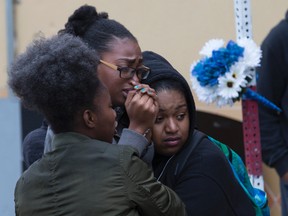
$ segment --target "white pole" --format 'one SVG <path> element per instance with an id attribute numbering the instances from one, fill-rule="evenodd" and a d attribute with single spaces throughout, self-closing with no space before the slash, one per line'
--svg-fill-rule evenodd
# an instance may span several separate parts
<path id="1" fill-rule="evenodd" d="M 245 152 L 245 161 L 248 172 L 252 185 L 257 188 L 264 190 L 264 182 L 262 172 L 262 159 L 261 150 L 260 135 L 258 113 L 258 105 L 256 101 L 244 99 L 242 101 L 243 127 L 243 136 Z M 250 0 L 234 0 L 235 21 L 236 31 L 237 40 L 244 38 L 252 39 L 252 29 Z M 256 89 L 256 77 L 254 73 L 254 80 L 250 87 Z"/>

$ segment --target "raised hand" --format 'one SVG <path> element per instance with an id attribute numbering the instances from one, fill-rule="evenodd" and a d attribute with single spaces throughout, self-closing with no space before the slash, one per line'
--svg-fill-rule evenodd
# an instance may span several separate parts
<path id="1" fill-rule="evenodd" d="M 139 84 L 135 86 L 134 87 L 135 91 L 130 91 L 127 96 L 126 103 L 125 101 L 125 106 L 130 122 L 129 129 L 133 130 L 141 134 L 146 135 L 145 132 L 147 132 L 152 129 L 153 125 L 154 125 L 155 119 L 159 109 L 157 96 L 155 90 L 144 84 Z M 147 135 L 147 139 L 151 138 Z"/>

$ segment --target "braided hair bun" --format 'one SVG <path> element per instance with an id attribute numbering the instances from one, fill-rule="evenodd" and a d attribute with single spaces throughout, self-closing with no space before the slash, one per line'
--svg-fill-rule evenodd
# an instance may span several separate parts
<path id="1" fill-rule="evenodd" d="M 87 5 L 83 5 L 74 11 L 74 13 L 69 17 L 64 29 L 61 30 L 57 33 L 62 34 L 67 33 L 76 36 L 80 38 L 91 48 L 95 49 L 100 56 L 104 52 L 112 50 L 111 42 L 118 38 L 122 39 L 127 38 L 137 42 L 137 39 L 132 34 L 125 26 L 118 22 L 112 19 L 108 19 L 108 13 L 104 12 L 98 13 L 95 7 Z"/>
<path id="2" fill-rule="evenodd" d="M 108 13 L 104 12 L 102 12 L 98 14 L 95 7 L 87 5 L 83 5 L 85 6 L 82 6 L 76 10 L 74 12 L 68 19 L 68 21 L 65 25 L 65 29 L 60 30 L 59 33 L 68 33 L 77 36 L 81 36 L 86 33 L 87 30 L 91 25 L 93 23 L 97 20 L 104 19 L 108 19 Z"/>

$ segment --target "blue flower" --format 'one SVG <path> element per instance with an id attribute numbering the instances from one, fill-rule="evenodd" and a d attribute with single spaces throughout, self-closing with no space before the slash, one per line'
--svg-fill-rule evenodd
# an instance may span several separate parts
<path id="1" fill-rule="evenodd" d="M 239 58 L 243 56 L 244 48 L 239 46 L 234 42 L 230 40 L 225 49 L 224 47 L 217 50 L 213 50 L 212 55 L 210 58 L 205 58 L 199 61 L 194 68 L 192 72 L 192 75 L 196 77 L 201 86 L 213 86 L 218 84 L 218 78 L 223 75 L 230 70 L 231 65 L 238 61 Z"/>
<path id="2" fill-rule="evenodd" d="M 230 39 L 225 48 L 223 39 L 213 39 L 205 43 L 205 44 L 199 54 L 205 57 L 191 65 L 191 75 L 192 87 L 195 91 L 200 101 L 208 103 L 216 103 L 216 105 L 220 107 L 224 105 L 231 105 L 236 101 L 240 99 L 244 100 L 249 99 L 255 100 L 276 111 L 279 113 L 282 111 L 279 107 L 249 88 L 255 81 L 255 67 L 260 66 L 261 51 L 260 47 L 255 44 L 251 39 L 243 38 L 236 43 Z"/>

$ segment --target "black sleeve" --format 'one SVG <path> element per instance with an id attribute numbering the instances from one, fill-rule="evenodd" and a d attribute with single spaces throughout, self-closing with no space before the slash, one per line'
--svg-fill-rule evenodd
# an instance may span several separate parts
<path id="1" fill-rule="evenodd" d="M 283 41 L 281 29 L 277 26 L 266 38 L 262 44 L 262 55 L 261 66 L 258 70 L 257 90 L 260 94 L 268 99 L 282 109 L 287 109 L 281 105 L 287 91 L 287 68 L 285 68 L 287 61 L 284 56 L 286 45 L 286 52 L 288 48 L 287 42 Z M 288 171 L 288 146 L 283 137 L 283 132 L 281 129 L 281 123 L 285 117 L 284 113 L 278 113 L 275 111 L 265 107 L 261 104 L 259 104 L 259 116 L 262 151 L 262 159 L 268 166 L 275 167 L 281 177 L 281 175 Z M 288 25 L 287 26 L 286 31 L 288 31 Z"/>
<path id="2" fill-rule="evenodd" d="M 34 162 L 42 157 L 44 150 L 44 143 L 46 135 L 47 130 L 47 126 L 43 121 L 43 125 L 41 127 L 36 129 L 32 131 L 28 134 L 25 136 L 22 146 L 23 144 L 23 158 L 25 166 L 25 170 L 26 169 Z"/>

